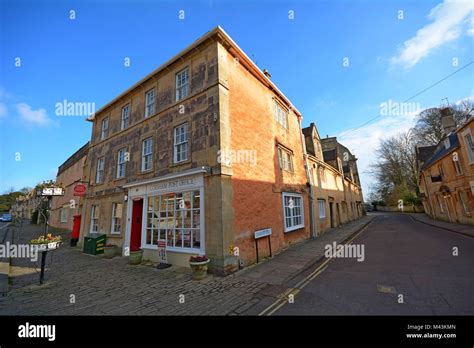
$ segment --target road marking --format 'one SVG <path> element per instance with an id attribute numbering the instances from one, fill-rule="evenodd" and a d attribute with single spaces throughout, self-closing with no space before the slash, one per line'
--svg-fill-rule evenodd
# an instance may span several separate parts
<path id="1" fill-rule="evenodd" d="M 270 316 L 277 311 L 287 303 L 289 294 L 295 296 L 314 279 L 326 270 L 328 263 L 334 259 L 334 257 L 330 257 L 321 264 L 310 274 L 296 284 L 294 288 L 290 288 L 288 289 L 278 296 L 279 298 L 257 315 L 260 316 Z M 367 225 L 358 232 L 349 240 L 342 244 L 351 244 L 353 240 L 357 238 L 368 226 L 373 220 L 373 218 Z"/>

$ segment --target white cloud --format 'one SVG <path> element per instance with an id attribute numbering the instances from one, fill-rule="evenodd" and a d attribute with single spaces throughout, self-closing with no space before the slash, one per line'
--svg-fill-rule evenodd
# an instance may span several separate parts
<path id="1" fill-rule="evenodd" d="M 20 103 L 16 105 L 21 119 L 29 124 L 37 125 L 42 126 L 47 126 L 51 124 L 51 120 L 48 118 L 46 110 L 41 108 L 34 111 L 29 104 L 24 103 Z"/>
<path id="2" fill-rule="evenodd" d="M 445 0 L 444 2 L 432 8 L 428 16 L 433 22 L 418 30 L 415 36 L 404 42 L 403 46 L 397 56 L 391 58 L 391 63 L 395 65 L 400 65 L 406 68 L 410 68 L 416 64 L 423 58 L 430 54 L 433 50 L 442 45 L 458 38 L 461 34 L 467 18 L 474 10 L 474 1 L 470 0 Z"/>
<path id="3" fill-rule="evenodd" d="M 5 103 L 1 103 L 0 101 L 0 119 L 6 117 L 7 115 L 7 108 Z"/>
<path id="4" fill-rule="evenodd" d="M 358 159 L 357 164 L 364 195 L 364 198 L 367 198 L 373 179 L 369 172 L 370 170 L 370 164 L 376 162 L 376 155 L 375 151 L 378 147 L 381 140 L 395 135 L 408 130 L 414 126 L 416 118 L 416 112 L 395 117 L 393 116 L 384 117 L 373 123 L 351 131 L 346 131 L 336 134 L 338 141 L 349 149 Z"/>

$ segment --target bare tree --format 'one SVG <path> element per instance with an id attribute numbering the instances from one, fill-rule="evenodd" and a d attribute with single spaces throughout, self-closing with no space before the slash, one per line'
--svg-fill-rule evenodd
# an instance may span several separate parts
<path id="1" fill-rule="evenodd" d="M 441 108 L 436 107 L 423 110 L 419 115 L 415 126 L 413 130 L 417 138 L 417 143 L 420 145 L 437 145 L 445 136 L 441 121 Z M 458 104 L 451 107 L 453 113 L 453 117 L 456 125 L 458 127 L 464 124 L 470 117 L 474 116 L 474 105 L 473 101 L 467 99 L 462 101 Z"/>
<path id="2" fill-rule="evenodd" d="M 382 140 L 376 152 L 378 160 L 371 165 L 372 173 L 376 179 L 375 190 L 387 203 L 392 204 L 409 192 L 417 194 L 419 191 L 417 176 L 415 146 L 417 139 L 412 131 L 408 131 L 404 133 L 400 133 L 395 136 Z"/>

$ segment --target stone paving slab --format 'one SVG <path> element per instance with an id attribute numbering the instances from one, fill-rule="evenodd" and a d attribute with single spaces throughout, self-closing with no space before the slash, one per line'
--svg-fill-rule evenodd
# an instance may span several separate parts
<path id="1" fill-rule="evenodd" d="M 419 222 L 436 227 L 444 229 L 449 231 L 458 233 L 466 235 L 470 237 L 474 237 L 474 226 L 463 224 L 459 224 L 443 221 L 431 219 L 428 215 L 421 213 L 417 214 L 413 213 L 408 214 L 414 219 Z"/>

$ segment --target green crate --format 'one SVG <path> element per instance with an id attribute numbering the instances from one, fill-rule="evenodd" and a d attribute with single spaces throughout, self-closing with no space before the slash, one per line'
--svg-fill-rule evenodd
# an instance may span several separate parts
<path id="1" fill-rule="evenodd" d="M 104 253 L 104 248 L 106 244 L 106 235 L 104 234 L 88 234 L 90 235 L 84 237 L 84 243 L 83 252 L 87 254 L 96 255 Z"/>

